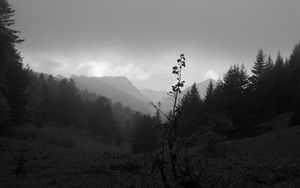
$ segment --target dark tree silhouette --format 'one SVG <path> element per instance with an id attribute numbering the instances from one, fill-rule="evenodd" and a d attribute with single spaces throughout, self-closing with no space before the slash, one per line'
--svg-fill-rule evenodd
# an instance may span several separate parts
<path id="1" fill-rule="evenodd" d="M 29 70 L 23 68 L 22 59 L 18 51 L 15 46 L 24 41 L 19 38 L 18 34 L 19 32 L 12 29 L 11 30 L 11 26 L 14 25 L 15 21 L 13 17 L 14 12 L 11 7 L 6 0 L 1 0 L 0 4 L 0 62 L 0 105 L 3 109 L 1 110 L 2 116 L 0 121 L 8 123 L 8 119 L 12 124 L 20 124 L 25 122 L 28 120 L 27 101 L 27 97 L 28 93 L 27 88 L 29 84 L 31 79 L 28 74 Z"/>
<path id="2" fill-rule="evenodd" d="M 265 59 L 266 61 L 266 56 L 263 51 L 264 50 L 260 49 L 257 54 L 256 58 L 256 62 L 255 62 L 253 67 L 251 71 L 252 71 L 253 75 L 251 78 L 251 82 L 252 82 L 254 88 L 256 88 L 259 81 L 261 80 L 266 68 L 266 64 Z"/>
<path id="3" fill-rule="evenodd" d="M 133 137 L 132 145 L 131 147 L 133 152 L 136 153 L 148 152 L 154 150 L 158 145 L 158 132 L 154 128 L 155 125 L 157 125 L 157 121 L 156 119 L 146 115 L 141 115 L 137 113 L 135 118 L 136 122 L 135 123 L 137 124 L 133 132 L 132 139 Z"/>
<path id="4" fill-rule="evenodd" d="M 107 98 L 103 97 L 99 97 L 97 100 L 89 104 L 87 108 L 87 112 L 88 130 L 92 132 L 95 136 L 100 136 L 107 139 L 119 139 L 119 135 L 116 125 L 117 127 L 111 107 L 111 103 L 110 102 Z"/>
<path id="5" fill-rule="evenodd" d="M 180 118 L 179 134 L 181 136 L 188 136 L 200 129 L 200 126 L 203 122 L 203 103 L 200 97 L 197 87 L 196 83 L 194 83 L 191 88 L 183 97 L 181 101 L 181 103 L 184 108 L 182 112 L 181 119 Z"/>
<path id="6" fill-rule="evenodd" d="M 77 124 L 82 113 L 82 103 L 81 99 L 79 95 L 79 92 L 75 85 L 75 83 L 72 79 L 68 80 L 64 79 L 59 82 L 58 89 L 57 100 L 58 114 L 58 119 L 61 124 L 65 126 L 77 127 L 79 125 Z"/>

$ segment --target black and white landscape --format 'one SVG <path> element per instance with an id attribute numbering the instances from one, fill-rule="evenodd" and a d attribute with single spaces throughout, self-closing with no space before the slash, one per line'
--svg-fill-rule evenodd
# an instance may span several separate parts
<path id="1" fill-rule="evenodd" d="M 144 1 L 140 0 L 18 0 L 0 0 L 0 188 L 51 188 L 77 188 L 120 187 L 130 188 L 149 187 L 178 188 L 209 187 L 213 188 L 260 187 L 300 187 L 300 10 L 300 2 L 294 1 L 269 0 L 235 1 L 231 0 L 215 1 L 203 0 L 199 1 L 159 0 Z"/>

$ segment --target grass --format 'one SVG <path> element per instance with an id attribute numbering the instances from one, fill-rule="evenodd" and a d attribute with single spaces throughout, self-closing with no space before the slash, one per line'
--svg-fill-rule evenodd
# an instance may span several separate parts
<path id="1" fill-rule="evenodd" d="M 151 166 L 144 157 L 131 154 L 129 145 L 116 146 L 97 140 L 84 132 L 50 126 L 40 127 L 29 126 L 16 128 L 10 136 L 0 136 L 0 177 L 1 187 L 57 187 L 62 188 L 73 187 L 77 188 L 94 187 L 159 187 L 159 173 L 150 174 Z M 215 154 L 209 158 L 207 169 L 203 172 L 198 187 L 300 187 L 300 126 L 290 127 L 286 125 L 275 128 L 258 137 L 227 141 L 219 140 L 214 149 Z M 198 146 L 191 148 L 192 152 L 201 150 L 203 154 L 207 153 L 205 137 Z M 282 121 L 286 116 L 281 116 Z"/>

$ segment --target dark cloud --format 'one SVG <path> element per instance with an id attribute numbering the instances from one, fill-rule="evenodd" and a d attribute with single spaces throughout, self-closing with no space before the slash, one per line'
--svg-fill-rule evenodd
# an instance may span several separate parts
<path id="1" fill-rule="evenodd" d="M 298 9 L 300 5 L 300 1 L 292 0 L 253 0 L 249 1 L 229 0 L 189 0 L 185 1 L 179 0 L 83 0 L 21 0 L 11 2 L 16 10 L 16 28 L 22 31 L 22 35 L 27 41 L 19 47 L 23 52 L 26 61 L 42 54 L 43 58 L 53 59 L 53 57 L 61 57 L 57 61 L 61 62 L 61 68 L 55 68 L 63 74 L 70 74 L 62 67 L 69 67 L 72 61 L 78 73 L 85 74 L 90 71 L 86 68 L 81 71 L 77 66 L 87 67 L 98 61 L 113 67 L 130 67 L 151 76 L 149 81 L 137 78 L 132 80 L 139 86 L 143 84 L 152 85 L 150 79 L 165 79 L 164 74 L 168 73 L 168 68 L 180 53 L 184 52 L 191 61 L 192 68 L 188 72 L 197 74 L 188 78 L 198 81 L 205 78 L 208 71 L 213 70 L 217 73 L 224 72 L 231 63 L 244 63 L 249 66 L 253 63 L 256 52 L 259 48 L 263 48 L 274 57 L 279 49 L 285 57 L 291 50 L 294 44 L 300 40 L 300 13 Z M 166 80 L 157 88 L 162 88 L 167 84 Z M 90 65 L 83 66 L 85 62 Z M 32 64 L 42 63 L 37 61 Z"/>

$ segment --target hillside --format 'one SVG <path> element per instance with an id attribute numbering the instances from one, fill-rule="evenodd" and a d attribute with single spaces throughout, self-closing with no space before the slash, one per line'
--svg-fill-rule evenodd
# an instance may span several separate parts
<path id="1" fill-rule="evenodd" d="M 112 145 L 98 138 L 93 137 L 83 132 L 70 129 L 50 126 L 39 128 L 29 126 L 29 127 L 15 127 L 9 136 L 0 136 L 0 177 L 1 187 L 57 187 L 61 188 L 66 187 L 85 187 L 89 185 L 89 187 L 106 187 L 110 185 L 110 180 L 115 176 L 125 179 L 130 170 L 124 174 L 120 174 L 119 170 L 125 169 L 128 166 L 134 165 L 129 157 L 124 156 L 131 152 L 126 144 L 119 146 Z M 122 166 L 118 166 L 121 162 Z"/>
<path id="2" fill-rule="evenodd" d="M 130 107 L 134 110 L 139 111 L 145 113 L 149 113 L 146 107 L 146 102 L 148 99 L 144 96 L 140 92 L 127 78 L 123 77 L 96 77 L 76 76 L 73 75 L 71 78 L 75 81 L 77 87 L 81 90 L 86 90 L 106 97 L 110 99 L 114 102 L 119 102 L 126 106 Z"/>
<path id="3" fill-rule="evenodd" d="M 159 91 L 148 89 L 141 89 L 140 91 L 151 101 L 155 103 L 160 102 L 163 100 L 163 99 L 168 97 L 167 93 L 169 92 L 167 91 Z"/>
<path id="4" fill-rule="evenodd" d="M 44 187 L 57 187 L 61 188 L 74 187 L 124 187 L 137 186 L 156 187 L 157 183 L 150 178 L 156 175 L 145 178 L 145 174 L 149 174 L 151 167 L 151 163 L 145 163 L 148 159 L 142 156 L 132 155 L 127 143 L 118 146 L 107 143 L 99 138 L 93 137 L 85 132 L 50 125 L 40 128 L 30 126 L 24 127 L 15 127 L 7 136 L 0 136 L 0 179 L 2 187 Z M 298 187 L 300 175 L 299 147 L 300 141 L 299 137 L 300 131 L 300 126 L 291 127 L 283 125 L 276 129 L 257 137 L 225 141 L 216 136 L 210 137 L 215 145 L 208 150 L 208 142 L 204 140 L 190 150 L 203 157 L 204 172 L 210 176 L 203 175 L 206 185 L 228 185 L 228 187 L 238 187 L 242 186 L 253 187 L 257 186 L 264 187 Z M 288 116 L 283 115 L 275 118 L 285 122 Z"/>

